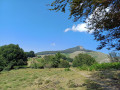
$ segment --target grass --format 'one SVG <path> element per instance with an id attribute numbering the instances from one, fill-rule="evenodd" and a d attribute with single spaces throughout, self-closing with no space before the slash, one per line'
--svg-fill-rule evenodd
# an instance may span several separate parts
<path id="1" fill-rule="evenodd" d="M 113 70 L 95 71 L 80 71 L 79 69 L 75 68 L 60 68 L 42 69 L 33 69 L 28 68 L 24 69 L 19 69 L 15 70 L 7 71 L 0 72 L 0 90 L 110 90 L 108 89 L 115 90 L 119 90 L 120 88 L 120 70 Z"/>
<path id="2" fill-rule="evenodd" d="M 93 73 L 92 74 L 90 78 L 91 78 L 91 80 L 87 80 L 86 84 L 87 88 L 89 88 L 93 90 L 95 89 L 96 90 L 120 90 L 120 70 L 106 70 L 102 71 L 97 71 L 96 73 L 96 71 Z"/>
<path id="3" fill-rule="evenodd" d="M 74 70 L 67 71 L 63 68 L 47 69 L 33 69 L 28 68 L 24 69 L 20 69 L 14 70 L 3 72 L 0 73 L 0 90 L 74 90 L 72 89 L 81 90 L 86 90 L 86 87 L 80 85 L 82 85 L 86 80 L 86 76 L 85 78 L 82 74 L 78 74 L 78 73 L 78 71 L 72 71 Z M 76 87 L 69 87 L 70 85 L 71 84 L 74 86 Z M 81 71 L 79 71 L 80 73 L 84 73 Z M 71 80 L 72 82 L 72 83 L 70 82 Z"/>

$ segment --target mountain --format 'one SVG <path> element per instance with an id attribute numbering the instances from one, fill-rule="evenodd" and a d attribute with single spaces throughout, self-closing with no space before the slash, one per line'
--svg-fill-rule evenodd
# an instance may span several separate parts
<path id="1" fill-rule="evenodd" d="M 67 54 L 68 53 L 72 53 L 76 51 L 82 51 L 91 52 L 91 50 L 87 50 L 85 49 L 81 46 L 78 46 L 64 50 L 54 51 L 46 51 L 35 53 L 38 55 L 42 55 L 55 54 L 58 52 Z"/>
<path id="2" fill-rule="evenodd" d="M 58 52 L 59 52 L 67 56 L 68 57 L 73 58 L 79 54 L 80 53 L 85 53 L 90 55 L 95 58 L 97 62 L 101 63 L 106 62 L 110 62 L 110 58 L 109 60 L 108 55 L 100 52 L 96 52 L 91 50 L 88 50 L 84 48 L 81 46 L 77 46 L 75 47 L 66 49 L 66 50 L 52 51 L 45 51 L 36 53 L 36 55 L 42 55 L 40 56 L 44 55 L 42 56 L 46 55 L 55 54 Z"/>

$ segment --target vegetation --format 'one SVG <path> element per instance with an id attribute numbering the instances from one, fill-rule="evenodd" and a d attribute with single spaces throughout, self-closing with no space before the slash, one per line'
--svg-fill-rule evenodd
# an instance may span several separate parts
<path id="1" fill-rule="evenodd" d="M 75 56 L 76 56 L 80 53 L 88 54 L 94 58 L 95 58 L 95 60 L 99 63 L 103 63 L 110 62 L 111 61 L 108 54 L 106 54 L 99 52 L 88 50 L 87 50 L 80 46 L 78 46 L 64 50 L 63 51 L 68 51 L 68 53 L 61 53 L 62 51 L 59 52 L 62 54 L 67 57 L 67 61 L 70 62 L 72 62 Z M 49 54 L 48 54 L 45 52 L 46 53 L 42 52 L 44 53 L 41 52 L 36 54 L 38 54 L 37 56 L 40 57 L 40 56 L 43 57 L 46 55 L 54 55 L 57 53 Z M 74 50 L 70 52 L 69 53 L 70 50 Z M 38 55 L 41 54 L 42 54 L 44 55 Z M 53 52 L 55 51 L 50 51 Z"/>
<path id="2" fill-rule="evenodd" d="M 108 46 L 108 49 L 113 48 L 117 49 L 115 50 L 120 50 L 120 16 L 120 1 L 118 0 L 54 0 L 54 1 L 50 6 L 53 8 L 49 10 L 53 10 L 57 11 L 61 10 L 63 12 L 67 11 L 66 10 L 67 5 L 70 11 L 70 19 L 73 15 L 74 19 L 74 21 L 79 21 L 77 20 L 85 21 L 87 24 L 89 31 L 93 31 L 94 30 L 93 34 L 96 40 L 100 42 L 100 44 L 97 49 L 102 49 L 104 47 Z"/>
<path id="3" fill-rule="evenodd" d="M 91 78 L 85 81 L 87 82 L 83 85 L 87 85 L 85 86 L 89 89 L 87 90 L 117 90 L 118 89 L 119 90 L 120 88 L 120 71 L 118 70 L 105 70 L 103 71 L 97 71 L 90 74 L 92 75 L 88 78 Z"/>
<path id="4" fill-rule="evenodd" d="M 60 68 L 65 68 L 70 67 L 69 62 L 65 60 L 61 59 L 60 58 L 60 62 L 58 66 Z"/>
<path id="5" fill-rule="evenodd" d="M 0 47 L 0 71 L 4 70 L 8 70 L 13 69 L 14 66 L 20 66 L 28 64 L 27 63 L 27 58 L 25 52 L 24 53 L 23 49 L 20 48 L 19 45 L 9 44 L 11 45 L 5 45 Z"/>
<path id="6" fill-rule="evenodd" d="M 95 70 L 93 71 L 97 70 L 95 71 L 107 70 L 114 69 L 119 70 L 120 68 L 120 62 L 114 62 L 112 63 L 106 63 L 98 64 L 94 64 L 90 66 L 83 66 L 78 68 L 81 70 L 87 70 L 92 71 Z"/>
<path id="7" fill-rule="evenodd" d="M 0 75 L 0 89 L 3 90 L 39 90 L 52 90 L 50 89 L 57 90 L 71 90 L 75 89 L 80 90 L 110 90 L 108 89 L 115 90 L 119 90 L 120 88 L 119 83 L 120 85 L 120 72 L 119 70 L 115 70 L 95 71 L 81 71 L 75 68 L 66 69 L 62 68 L 43 69 L 34 69 L 26 68 L 28 69 L 24 69 L 12 70 L 8 72 L 1 72 Z"/>
<path id="8" fill-rule="evenodd" d="M 69 58 L 68 58 L 64 55 L 60 53 L 56 53 L 55 55 L 51 55 L 45 56 L 42 58 L 36 58 L 35 60 L 33 59 L 30 60 L 31 64 L 30 63 L 29 67 L 34 68 L 59 68 L 57 67 L 61 68 L 65 68 L 70 67 L 69 62 L 68 63 Z"/>
<path id="9" fill-rule="evenodd" d="M 84 90 L 87 88 L 83 86 L 80 87 L 80 85 L 81 85 L 86 81 L 86 77 L 81 74 L 76 73 L 79 71 L 65 71 L 64 68 L 60 68 L 44 69 L 34 69 L 26 68 L 28 69 L 24 69 L 12 70 L 8 72 L 1 72 L 0 77 L 0 90 L 70 90 L 71 88 L 71 87 L 69 87 L 71 83 L 70 80 L 72 80 L 72 82 L 78 87 L 72 87 L 72 88 L 73 89 Z M 89 74 L 88 73 L 80 71 L 78 72 L 83 73 Z"/>
<path id="10" fill-rule="evenodd" d="M 29 51 L 31 52 L 25 52 L 27 57 L 35 57 L 35 55 L 34 51 Z"/>
<path id="11" fill-rule="evenodd" d="M 69 90 L 73 89 L 84 90 L 100 90 L 105 89 L 112 88 L 112 90 L 119 89 L 120 79 L 119 74 L 120 76 L 119 68 L 120 70 L 120 62 L 104 63 L 100 64 L 96 63 L 95 59 L 89 55 L 87 54 L 79 54 L 72 60 L 71 58 L 67 57 L 59 52 L 54 55 L 50 55 L 42 57 L 36 57 L 28 58 L 28 67 L 30 67 L 30 68 L 26 68 L 26 67 L 27 57 L 25 52 L 17 45 L 9 44 L 11 45 L 7 45 L 0 47 L 0 68 L 2 71 L 2 67 L 4 71 L 7 68 L 5 67 L 6 65 L 8 69 L 15 69 L 8 72 L 3 71 L 1 72 L 0 73 L 0 89 L 3 90 L 8 90 L 6 89 L 13 90 L 19 89 L 22 90 L 32 90 L 36 89 L 45 90 L 52 90 L 50 89 L 57 90 Z M 20 63 L 20 61 L 18 61 L 24 58 L 17 58 L 21 56 L 26 58 L 25 59 L 24 63 Z M 119 70 L 115 73 L 111 72 L 111 70 Z M 114 85 L 115 88 L 109 86 L 111 85 L 108 84 Z M 106 82 L 104 86 L 103 85 L 103 80 Z M 108 78 L 113 81 L 108 82 Z M 74 68 L 69 66 L 73 64 Z M 74 67 L 78 67 L 80 69 L 78 69 Z M 27 69 L 19 69 L 21 68 L 25 68 Z M 16 60 L 16 62 L 14 62 L 12 61 Z M 104 73 L 107 72 L 108 72 L 108 74 Z M 6 62 L 10 62 L 10 63 L 6 63 Z M 111 55 L 114 56 L 114 54 Z M 85 70 L 87 71 L 82 71 Z"/>
<path id="12" fill-rule="evenodd" d="M 73 63 L 73 67 L 79 67 L 85 65 L 90 66 L 94 64 L 95 63 L 96 63 L 95 59 L 89 55 L 87 54 L 81 54 L 83 53 L 80 54 L 74 58 Z"/>

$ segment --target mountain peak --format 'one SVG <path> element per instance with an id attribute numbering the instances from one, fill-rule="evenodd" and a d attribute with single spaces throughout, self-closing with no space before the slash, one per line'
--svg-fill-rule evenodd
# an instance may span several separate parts
<path id="1" fill-rule="evenodd" d="M 83 50 L 85 49 L 81 46 L 76 46 L 76 48 L 78 48 L 79 50 Z"/>

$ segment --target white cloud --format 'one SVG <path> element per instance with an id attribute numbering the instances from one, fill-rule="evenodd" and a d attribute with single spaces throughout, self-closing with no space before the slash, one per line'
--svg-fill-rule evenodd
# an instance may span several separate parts
<path id="1" fill-rule="evenodd" d="M 56 46 L 56 43 L 51 43 L 51 46 Z"/>
<path id="2" fill-rule="evenodd" d="M 83 23 L 81 24 L 76 25 L 78 26 L 74 25 L 73 24 L 72 28 L 69 28 L 65 29 L 64 33 L 65 32 L 71 31 L 78 32 L 76 31 L 81 32 L 88 32 L 88 28 L 87 30 L 86 25 L 87 27 L 86 23 Z"/>
<path id="3" fill-rule="evenodd" d="M 63 31 L 66 32 L 71 31 L 78 32 L 86 32 L 90 34 L 93 33 L 94 30 L 91 30 L 89 33 L 87 27 L 87 23 L 81 23 L 83 24 L 73 25 L 72 28 L 68 28 Z"/>

